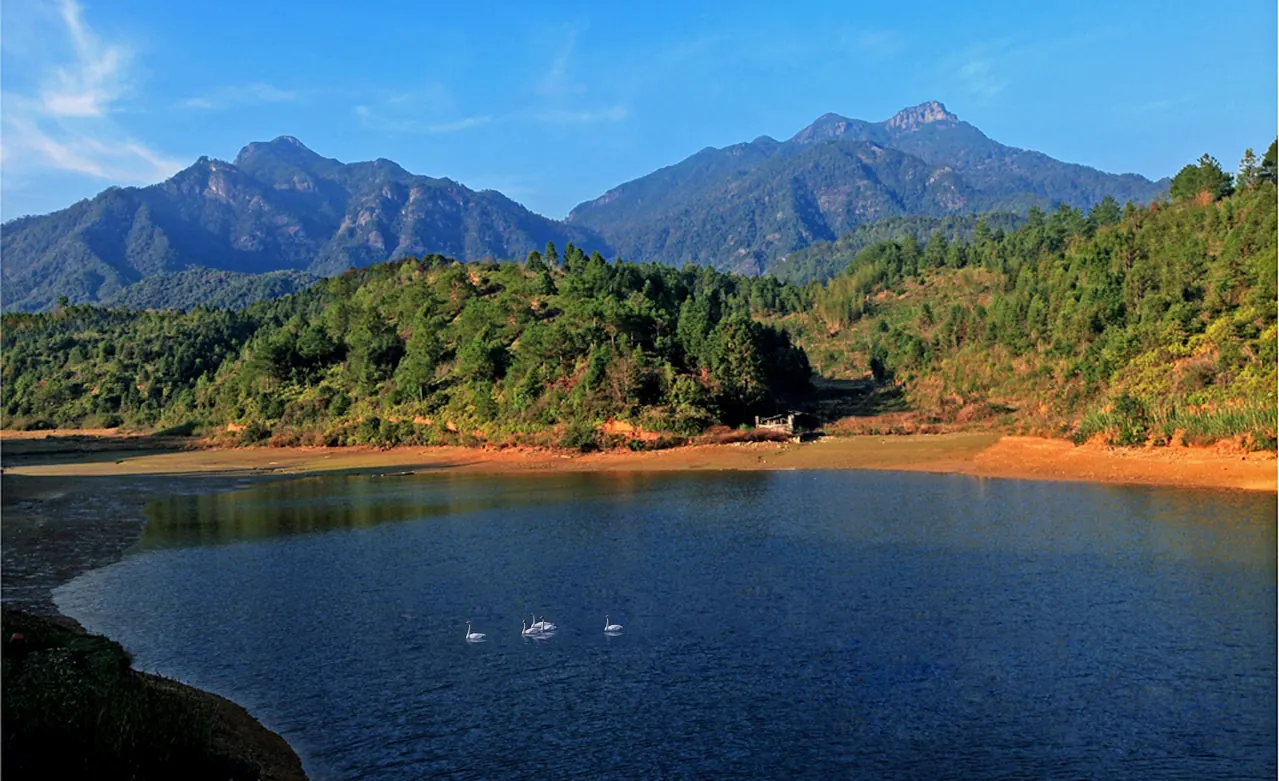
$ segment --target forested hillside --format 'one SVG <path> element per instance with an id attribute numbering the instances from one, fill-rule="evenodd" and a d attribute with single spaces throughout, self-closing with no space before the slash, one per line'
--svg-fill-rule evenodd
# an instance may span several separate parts
<path id="1" fill-rule="evenodd" d="M 781 258 L 767 273 L 781 280 L 804 285 L 813 281 L 824 282 L 846 268 L 861 250 L 871 245 L 891 241 L 902 241 L 908 244 L 914 238 L 916 249 L 934 235 L 951 243 L 958 240 L 971 241 L 979 223 L 984 224 L 984 230 L 1008 230 L 1016 228 L 1025 222 L 1025 217 L 1010 212 L 995 212 L 982 215 L 949 216 L 944 218 L 917 216 L 887 218 L 862 226 L 832 242 L 819 242 Z"/>
<path id="2" fill-rule="evenodd" d="M 794 402 L 808 392 L 810 372 L 804 355 L 778 330 L 762 325 L 750 316 L 798 311 L 801 291 L 771 279 L 735 278 L 707 269 L 612 263 L 568 245 L 562 265 L 553 247 L 521 264 L 461 264 L 439 256 L 388 263 L 323 281 L 304 292 L 237 311 L 139 312 L 69 305 L 47 314 L 5 316 L 3 342 L 4 426 L 183 425 L 235 430 L 237 441 L 286 443 L 517 442 L 587 446 L 595 443 L 597 423 L 614 416 L 658 434 L 691 434 L 718 422 L 735 424 Z"/>
<path id="3" fill-rule="evenodd" d="M 1262 161 L 1246 156 L 1237 183 L 1209 157 L 1185 168 L 1172 183 L 1173 202 L 1123 210 L 1108 199 L 1086 213 L 1063 206 L 1050 215 L 1033 209 L 1024 227 L 1007 233 L 980 222 L 971 241 L 948 242 L 938 233 L 921 246 L 911 239 L 877 244 L 860 251 L 846 269 L 814 294 L 812 313 L 783 320 L 819 371 L 831 376 L 856 377 L 871 371 L 880 382 L 900 385 L 908 406 L 924 420 L 948 421 L 986 416 L 1082 440 L 1099 433 L 1121 444 L 1168 440 L 1180 431 L 1198 442 L 1246 434 L 1254 447 L 1274 447 L 1276 428 L 1276 234 L 1275 145 Z"/>
<path id="4" fill-rule="evenodd" d="M 249 443 L 522 442 L 590 447 L 601 443 L 601 424 L 613 418 L 667 439 L 789 408 L 832 410 L 869 407 L 854 397 L 844 406 L 812 393 L 810 363 L 824 380 L 857 380 L 847 394 L 892 398 L 916 426 L 977 423 L 1129 445 L 1242 437 L 1254 449 L 1276 446 L 1276 146 L 1262 160 L 1246 156 L 1237 180 L 1206 156 L 1173 179 L 1170 200 L 1141 207 L 1105 199 L 1086 212 L 1063 205 L 1049 215 L 1035 208 L 1015 230 L 1002 218 L 939 223 L 926 241 L 916 240 L 913 222 L 905 238 L 865 246 L 834 279 L 804 288 L 769 277 L 737 277 L 709 269 L 609 261 L 569 245 L 562 261 L 552 245 L 519 264 L 460 263 L 435 255 L 351 271 L 292 295 L 237 310 L 131 311 L 68 305 L 46 314 L 5 316 L 0 356 L 4 427 L 139 425 L 200 427 Z M 829 259 L 852 253 L 857 234 L 830 246 Z"/>

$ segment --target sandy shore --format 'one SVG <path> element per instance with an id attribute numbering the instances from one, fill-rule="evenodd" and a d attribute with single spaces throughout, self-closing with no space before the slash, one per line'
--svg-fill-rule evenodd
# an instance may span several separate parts
<path id="1" fill-rule="evenodd" d="M 377 449 L 249 448 L 245 449 L 158 451 L 121 449 L 118 441 L 112 449 L 97 451 L 90 441 L 78 452 L 55 452 L 57 440 L 0 438 L 5 474 L 48 477 L 231 476 L 389 470 L 420 472 L 441 470 L 483 472 L 540 471 L 629 471 L 803 469 L 877 469 L 955 473 L 986 477 L 1158 485 L 1192 488 L 1222 488 L 1276 492 L 1276 453 L 1241 453 L 1222 448 L 1170 448 L 1116 449 L 1093 445 L 1075 446 L 1065 441 L 981 433 L 963 434 L 830 438 L 803 444 L 754 443 L 692 446 L 652 452 L 617 451 L 587 454 L 525 449 L 486 450 L 448 447 Z"/>

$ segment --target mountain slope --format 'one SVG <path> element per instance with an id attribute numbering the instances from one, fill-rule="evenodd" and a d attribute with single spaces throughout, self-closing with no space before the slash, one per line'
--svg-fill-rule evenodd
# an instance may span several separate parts
<path id="1" fill-rule="evenodd" d="M 1166 189 L 1166 182 L 1152 182 L 1134 174 L 1114 175 L 999 144 L 932 101 L 904 110 L 885 122 L 872 123 L 828 113 L 784 143 L 767 137 L 721 149 L 708 148 L 679 163 L 623 185 L 573 209 L 566 222 L 596 230 L 622 255 L 678 263 L 692 261 L 745 272 L 765 271 L 784 255 L 818 240 L 829 240 L 879 218 L 912 214 L 938 217 L 991 210 L 1026 211 L 1030 206 L 1053 207 L 1060 203 L 1087 208 L 1110 194 L 1118 200 L 1150 201 Z"/>
<path id="2" fill-rule="evenodd" d="M 114 188 L 51 215 L 21 218 L 3 225 L 3 298 L 6 311 L 45 309 L 64 294 L 74 303 L 131 299 L 121 291 L 143 280 L 201 269 L 243 274 L 290 271 L 322 276 L 399 257 L 440 253 L 464 259 L 519 259 L 531 248 L 572 241 L 590 250 L 609 251 L 607 245 L 593 232 L 540 217 L 495 191 L 477 192 L 450 180 L 414 175 L 388 160 L 347 164 L 318 155 L 292 137 L 282 137 L 270 142 L 248 144 L 231 163 L 203 158 L 163 183 L 143 188 Z M 164 306 L 148 292 L 144 299 Z"/>

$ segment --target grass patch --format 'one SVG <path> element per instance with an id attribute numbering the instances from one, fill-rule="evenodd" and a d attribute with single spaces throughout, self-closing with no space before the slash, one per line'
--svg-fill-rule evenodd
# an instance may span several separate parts
<path id="1" fill-rule="evenodd" d="M 1276 433 L 1279 428 L 1279 407 L 1255 403 L 1211 408 L 1171 405 L 1165 405 L 1148 409 L 1130 397 L 1120 396 L 1108 408 L 1092 410 L 1083 416 L 1069 437 L 1078 445 L 1100 435 L 1111 444 L 1129 446 L 1145 444 L 1168 445 L 1178 436 L 1185 445 L 1207 446 L 1221 441 L 1240 440 L 1247 449 L 1254 451 L 1275 450 L 1279 442 Z"/>
<path id="2" fill-rule="evenodd" d="M 212 748 L 212 719 L 177 690 L 164 687 L 130 669 L 131 658 L 118 643 L 66 627 L 48 619 L 5 607 L 0 623 L 3 646 L 3 680 L 2 723 L 5 778 L 188 779 L 258 779 L 259 769 L 249 763 L 220 754 Z"/>

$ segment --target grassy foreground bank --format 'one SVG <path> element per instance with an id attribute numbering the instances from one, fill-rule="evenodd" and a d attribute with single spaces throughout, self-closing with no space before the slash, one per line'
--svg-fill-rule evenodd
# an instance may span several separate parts
<path id="1" fill-rule="evenodd" d="M 116 641 L 86 633 L 73 623 L 5 607 L 0 618 L 3 641 L 3 763 L 5 778 L 190 779 L 194 781 L 255 781 L 259 779 L 305 779 L 299 760 L 282 738 L 262 727 L 240 707 L 220 697 L 131 669 L 131 657 Z"/>

